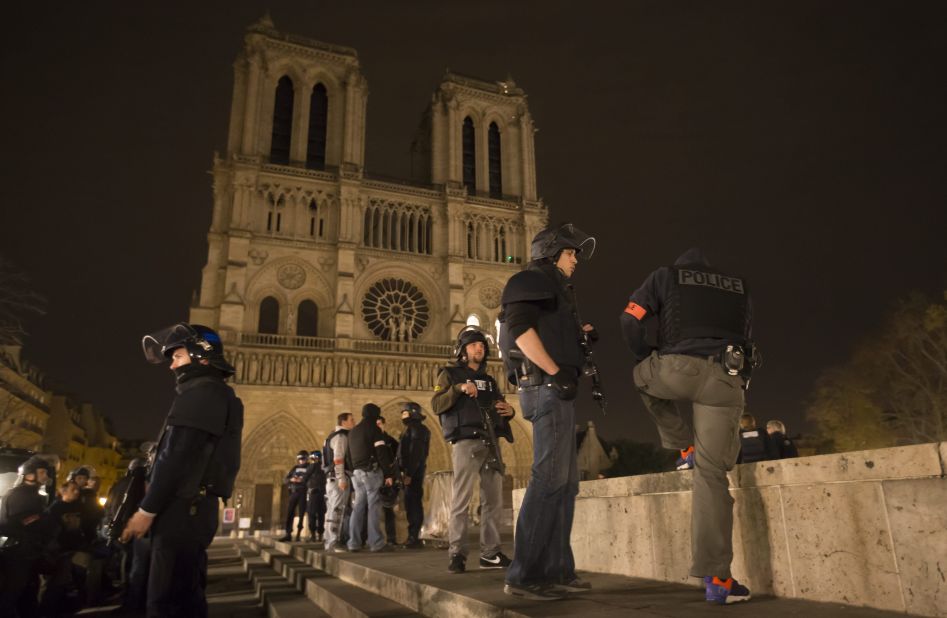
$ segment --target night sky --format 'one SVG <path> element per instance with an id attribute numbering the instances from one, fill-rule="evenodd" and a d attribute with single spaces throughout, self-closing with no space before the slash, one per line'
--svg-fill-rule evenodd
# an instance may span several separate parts
<path id="1" fill-rule="evenodd" d="M 25 355 L 46 372 L 52 385 L 93 402 L 113 419 L 119 436 L 151 436 L 159 427 L 172 395 L 171 374 L 142 360 L 139 341 L 144 332 L 187 318 L 191 295 L 199 284 L 212 208 L 210 170 L 213 151 L 225 149 L 233 65 L 247 27 L 269 9 L 278 29 L 357 49 L 369 86 L 367 168 L 372 172 L 407 177 L 411 137 L 445 68 L 490 80 L 512 77 L 527 93 L 535 121 L 539 192 L 555 220 L 569 220 L 599 239 L 596 253 L 574 276 L 583 315 L 603 333 L 597 352 L 611 404 L 607 420 L 584 395 L 579 417 L 596 420 L 603 436 L 655 440 L 655 432 L 630 384 L 631 364 L 616 321 L 630 294 L 650 272 L 692 246 L 701 246 L 716 266 L 745 275 L 754 294 L 757 339 L 766 358 L 747 399 L 757 419 L 783 418 L 793 434 L 807 429 L 801 417 L 819 371 L 846 359 L 854 344 L 879 325 L 888 306 L 914 289 L 938 295 L 947 287 L 947 36 L 947 2 L 848 2 L 398 2 L 140 3 L 118 2 L 14 3 L 6 7 L 0 58 L 3 78 L 2 113 L 0 253 L 25 270 L 49 301 L 48 315 L 31 320 Z"/>

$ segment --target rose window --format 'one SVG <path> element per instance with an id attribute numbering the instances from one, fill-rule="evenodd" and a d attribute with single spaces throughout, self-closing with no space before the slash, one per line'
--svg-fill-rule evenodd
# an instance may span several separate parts
<path id="1" fill-rule="evenodd" d="M 412 283 L 399 279 L 390 278 L 378 281 L 367 291 L 362 301 L 362 316 L 371 331 L 382 340 L 395 341 L 414 341 L 419 337 L 429 322 L 429 305 L 422 293 Z"/>

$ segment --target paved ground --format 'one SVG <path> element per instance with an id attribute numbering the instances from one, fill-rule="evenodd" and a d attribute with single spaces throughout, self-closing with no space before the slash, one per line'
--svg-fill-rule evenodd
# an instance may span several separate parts
<path id="1" fill-rule="evenodd" d="M 374 554 L 365 552 L 338 554 L 339 558 L 360 564 L 446 592 L 472 597 L 499 608 L 537 617 L 591 616 L 608 618 L 622 616 L 638 617 L 747 616 L 773 618 L 804 616 L 808 618 L 835 617 L 869 618 L 902 617 L 906 614 L 834 604 L 760 596 L 748 602 L 722 607 L 705 603 L 702 588 L 612 575 L 581 573 L 593 586 L 593 591 L 555 602 L 535 602 L 512 598 L 502 592 L 504 575 L 502 571 L 480 570 L 475 557 L 470 558 L 469 571 L 461 576 L 447 573 L 447 550 L 428 548 L 422 550 L 397 550 L 391 553 Z M 210 549 L 207 593 L 210 615 L 214 618 L 264 618 L 267 614 L 244 570 L 242 559 L 237 556 L 232 539 L 218 539 Z M 103 615 L 113 609 L 101 607 L 84 610 L 83 615 Z"/>

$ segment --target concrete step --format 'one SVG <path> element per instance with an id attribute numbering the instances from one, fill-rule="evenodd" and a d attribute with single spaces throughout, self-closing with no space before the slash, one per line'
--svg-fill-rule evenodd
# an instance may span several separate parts
<path id="1" fill-rule="evenodd" d="M 260 549 L 260 557 L 295 588 L 303 590 L 307 598 L 333 618 L 369 618 L 378 616 L 397 617 L 418 616 L 418 613 L 381 595 L 376 594 L 353 582 L 345 582 L 332 576 L 303 559 L 310 555 L 322 555 L 321 544 L 291 543 L 277 541 L 265 540 L 259 544 L 266 545 Z"/>
<path id="2" fill-rule="evenodd" d="M 325 613 L 303 594 L 301 588 L 275 571 L 272 565 L 274 556 L 272 552 L 268 553 L 268 559 L 261 554 L 259 544 L 247 540 L 240 549 L 240 557 L 244 571 L 254 591 L 261 614 L 273 618 L 326 618 L 330 615 Z M 280 554 L 276 554 L 278 566 L 284 563 Z"/>

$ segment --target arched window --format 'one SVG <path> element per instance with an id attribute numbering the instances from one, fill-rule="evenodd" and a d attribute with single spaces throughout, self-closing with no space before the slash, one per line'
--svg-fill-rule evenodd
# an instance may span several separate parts
<path id="1" fill-rule="evenodd" d="M 425 250 L 426 254 L 432 255 L 432 230 L 433 226 L 431 217 L 430 216 L 426 218 Z"/>
<path id="2" fill-rule="evenodd" d="M 501 145 L 499 128 L 496 123 L 491 123 L 488 132 L 488 158 L 489 180 L 489 193 L 491 198 L 502 199 L 501 157 Z"/>
<path id="3" fill-rule="evenodd" d="M 262 300 L 260 304 L 258 326 L 258 333 L 265 334 L 277 334 L 279 326 L 279 303 L 275 297 L 267 296 Z"/>
<path id="4" fill-rule="evenodd" d="M 292 80 L 287 76 L 282 76 L 278 82 L 276 90 L 273 117 L 270 162 L 288 164 L 290 151 L 294 100 L 294 90 Z"/>
<path id="5" fill-rule="evenodd" d="M 392 215 L 391 211 L 386 210 L 383 216 L 382 239 L 382 248 L 389 248 L 390 230 L 391 215 Z"/>
<path id="6" fill-rule="evenodd" d="M 298 306 L 296 330 L 296 335 L 301 336 L 318 336 L 318 307 L 312 300 L 304 300 Z"/>
<path id="7" fill-rule="evenodd" d="M 474 194 L 476 187 L 476 151 L 474 125 L 472 119 L 468 116 L 463 120 L 462 141 L 462 155 L 463 177 L 463 183 L 470 194 Z"/>
<path id="8" fill-rule="evenodd" d="M 467 316 L 466 322 L 466 326 L 474 326 L 480 328 L 481 324 L 480 318 L 476 314 L 472 313 Z"/>
<path id="9" fill-rule="evenodd" d="M 325 160 L 326 148 L 327 122 L 328 117 L 327 108 L 328 104 L 326 88 L 320 83 L 314 86 L 310 99 L 309 124 L 306 167 L 313 169 L 325 169 L 326 159 Z"/>
<path id="10" fill-rule="evenodd" d="M 474 228 L 472 223 L 468 223 L 467 228 L 467 258 L 474 258 Z"/>
<path id="11" fill-rule="evenodd" d="M 310 237 L 314 237 L 318 234 L 321 237 L 321 230 L 319 230 L 317 226 L 318 220 L 318 207 L 315 199 L 311 199 L 309 205 L 309 233 Z"/>
<path id="12" fill-rule="evenodd" d="M 363 244 L 366 246 L 371 246 L 372 218 L 372 208 L 366 208 L 364 213 L 363 230 Z"/>
<path id="13" fill-rule="evenodd" d="M 372 228 L 372 247 L 381 247 L 381 215 L 378 208 L 375 208 L 373 213 Z"/>

